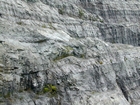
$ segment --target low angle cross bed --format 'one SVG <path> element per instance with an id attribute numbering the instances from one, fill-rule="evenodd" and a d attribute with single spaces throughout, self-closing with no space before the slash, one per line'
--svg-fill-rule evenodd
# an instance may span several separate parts
<path id="1" fill-rule="evenodd" d="M 140 105 L 140 0 L 0 0 L 0 105 Z"/>

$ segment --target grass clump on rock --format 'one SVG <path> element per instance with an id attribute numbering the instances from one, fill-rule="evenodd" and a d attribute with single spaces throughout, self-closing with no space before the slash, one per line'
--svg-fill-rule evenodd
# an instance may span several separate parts
<path id="1" fill-rule="evenodd" d="M 43 89 L 43 93 L 50 93 L 51 96 L 56 95 L 57 91 L 58 90 L 56 86 L 51 84 L 46 85 Z"/>

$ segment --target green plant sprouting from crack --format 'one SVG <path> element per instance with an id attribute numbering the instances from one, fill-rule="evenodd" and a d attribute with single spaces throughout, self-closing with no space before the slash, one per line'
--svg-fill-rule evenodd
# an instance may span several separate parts
<path id="1" fill-rule="evenodd" d="M 43 89 L 43 93 L 48 93 L 52 96 L 55 96 L 57 94 L 58 90 L 56 86 L 51 84 L 46 85 Z"/>

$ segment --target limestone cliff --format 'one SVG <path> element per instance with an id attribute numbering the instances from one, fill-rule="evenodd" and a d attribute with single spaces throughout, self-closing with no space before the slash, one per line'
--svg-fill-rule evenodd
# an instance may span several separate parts
<path id="1" fill-rule="evenodd" d="M 0 105 L 140 105 L 140 46 L 140 0 L 0 0 Z"/>

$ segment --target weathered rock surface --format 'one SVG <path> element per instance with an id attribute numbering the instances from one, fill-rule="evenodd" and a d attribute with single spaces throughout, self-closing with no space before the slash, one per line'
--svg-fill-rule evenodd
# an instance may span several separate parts
<path id="1" fill-rule="evenodd" d="M 140 105 L 140 28 L 140 0 L 63 0 L 0 0 L 0 105 Z"/>

